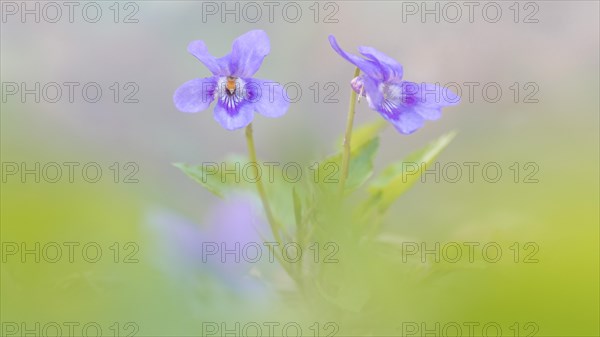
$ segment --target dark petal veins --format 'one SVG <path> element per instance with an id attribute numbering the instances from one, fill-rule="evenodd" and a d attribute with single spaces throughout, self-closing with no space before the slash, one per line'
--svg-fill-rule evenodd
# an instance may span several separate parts
<path id="1" fill-rule="evenodd" d="M 214 119 L 218 122 L 227 130 L 235 130 L 246 126 L 252 122 L 254 116 L 253 112 L 254 108 L 252 104 L 244 100 L 233 106 L 229 105 L 226 100 L 219 99 L 214 110 Z"/>
<path id="2" fill-rule="evenodd" d="M 375 92 L 378 93 L 378 101 L 374 101 L 371 97 L 375 96 L 372 88 L 368 91 L 367 96 L 370 100 L 370 107 L 378 112 L 397 129 L 400 133 L 407 134 L 412 133 L 424 125 L 424 118 L 416 111 L 415 107 L 407 105 L 404 100 L 400 89 L 401 85 L 397 83 L 379 83 Z"/>
<path id="3" fill-rule="evenodd" d="M 248 103 L 237 89 L 233 94 L 228 93 L 230 92 L 225 92 L 218 98 L 218 102 L 229 115 L 233 115 L 237 114 L 240 106 Z"/>

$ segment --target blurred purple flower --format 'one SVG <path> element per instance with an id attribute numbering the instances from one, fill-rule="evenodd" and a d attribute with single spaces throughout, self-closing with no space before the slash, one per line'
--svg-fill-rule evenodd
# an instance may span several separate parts
<path id="1" fill-rule="evenodd" d="M 281 278 L 284 273 L 277 261 L 270 262 L 268 256 L 268 247 L 263 242 L 273 241 L 270 235 L 269 227 L 261 211 L 258 201 L 244 195 L 238 195 L 216 205 L 206 221 L 207 226 L 203 228 L 186 219 L 166 212 L 152 214 L 148 223 L 157 245 L 156 256 L 153 258 L 157 265 L 172 278 L 180 281 L 193 279 L 198 273 L 208 272 L 218 277 L 220 282 L 244 295 L 257 294 L 267 294 L 270 282 L 275 278 Z M 256 258 L 257 246 L 261 249 L 261 258 Z"/>
<path id="2" fill-rule="evenodd" d="M 263 30 L 252 30 L 239 37 L 232 43 L 232 52 L 222 58 L 216 58 L 209 53 L 204 42 L 200 40 L 191 42 L 188 46 L 188 51 L 204 64 L 212 73 L 213 77 L 194 79 L 185 83 L 176 90 L 173 98 L 175 105 L 181 112 L 194 113 L 207 109 L 213 100 L 217 100 L 214 110 L 214 117 L 225 129 L 233 130 L 245 127 L 253 121 L 255 111 L 267 117 L 279 117 L 285 114 L 289 106 L 289 101 L 285 98 L 282 86 L 275 82 L 251 78 L 259 69 L 265 56 L 269 54 L 270 50 L 269 38 Z"/>
<path id="3" fill-rule="evenodd" d="M 339 47 L 334 36 L 330 35 L 329 40 L 332 47 L 338 54 L 361 70 L 362 74 L 351 81 L 351 88 L 360 95 L 366 97 L 370 108 L 378 112 L 387 120 L 394 125 L 399 132 L 405 134 L 411 134 L 423 126 L 425 120 L 438 120 L 441 116 L 441 108 L 458 104 L 461 98 L 456 94 L 435 84 L 425 83 L 420 84 L 402 80 L 403 69 L 400 63 L 383 53 L 371 47 L 359 46 L 359 51 L 362 57 L 347 53 Z"/>

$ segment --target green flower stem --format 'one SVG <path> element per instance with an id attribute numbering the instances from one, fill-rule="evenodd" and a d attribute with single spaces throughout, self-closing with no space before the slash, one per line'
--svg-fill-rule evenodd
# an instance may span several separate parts
<path id="1" fill-rule="evenodd" d="M 258 163 L 254 144 L 252 123 L 250 123 L 246 128 L 246 137 L 249 155 L 251 163 L 254 163 L 254 173 L 257 178 L 256 184 L 258 192 L 269 223 L 275 239 L 280 245 L 283 243 L 281 239 L 280 232 L 283 229 L 279 222 L 276 221 L 267 197 L 266 191 L 258 173 Z M 303 283 L 300 276 L 301 270 L 297 273 L 279 254 L 275 253 L 274 255 L 291 278 L 296 282 L 300 289 L 303 289 Z"/>
<path id="2" fill-rule="evenodd" d="M 344 139 L 343 146 L 342 165 L 340 181 L 340 194 L 343 195 L 346 181 L 348 176 L 349 170 L 349 165 L 351 153 L 351 139 L 354 119 L 355 113 L 355 108 L 357 100 L 357 94 L 353 89 L 351 92 L 349 108 L 347 119 L 346 129 Z M 356 68 L 353 79 L 360 75 L 360 69 Z"/>
<path id="3" fill-rule="evenodd" d="M 258 173 L 258 165 L 255 147 L 254 144 L 252 122 L 246 128 L 246 137 L 250 159 L 250 162 L 253 163 L 254 173 L 257 178 L 256 184 L 259 195 L 269 223 L 272 231 L 275 238 L 278 243 L 282 243 L 280 236 L 279 231 L 281 227 L 274 217 L 268 200 L 264 186 L 260 177 Z"/>

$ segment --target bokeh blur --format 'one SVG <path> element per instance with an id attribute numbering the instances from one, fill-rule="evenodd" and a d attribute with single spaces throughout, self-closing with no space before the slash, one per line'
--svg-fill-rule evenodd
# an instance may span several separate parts
<path id="1" fill-rule="evenodd" d="M 0 299 L 2 336 L 50 335 L 157 336 L 227 335 L 257 335 L 251 322 L 258 323 L 267 337 L 267 322 L 276 322 L 275 335 L 296 336 L 296 321 L 304 335 L 370 336 L 429 335 L 599 336 L 599 81 L 599 2 L 591 1 L 412 2 L 408 1 L 266 2 L 138 1 L 53 2 L 2 2 L 1 30 L 1 237 L 2 249 Z M 256 115 L 254 129 L 258 154 L 263 161 L 307 163 L 332 153 L 344 130 L 353 68 L 330 48 L 327 38 L 332 33 L 346 50 L 354 52 L 359 45 L 373 46 L 403 63 L 405 80 L 444 84 L 461 94 L 462 104 L 444 110 L 443 118 L 406 137 L 388 127 L 382 134 L 375 173 L 450 130 L 458 130 L 457 136 L 422 180 L 393 204 L 383 223 L 382 240 L 389 243 L 419 242 L 416 269 L 442 265 L 440 272 L 423 279 L 411 276 L 411 270 L 381 270 L 375 254 L 341 254 L 338 264 L 357 268 L 356 275 L 371 273 L 369 280 L 381 286 L 370 305 L 378 307 L 368 319 L 357 313 L 315 317 L 316 305 L 300 301 L 293 284 L 275 260 L 251 265 L 206 260 L 203 242 L 259 242 L 270 234 L 257 199 L 243 194 L 221 200 L 184 175 L 173 163 L 219 162 L 232 155 L 246 155 L 244 131 L 227 131 L 214 121 L 211 109 L 194 115 L 178 112 L 171 101 L 174 90 L 189 79 L 210 76 L 209 71 L 185 50 L 190 41 L 203 40 L 216 57 L 229 53 L 232 40 L 253 28 L 267 31 L 272 48 L 256 77 L 288 83 L 291 97 L 300 88 L 297 99 L 283 118 L 272 119 Z M 449 251 L 434 248 L 456 242 L 466 255 L 468 242 L 475 243 L 475 262 L 447 263 Z M 357 107 L 356 125 L 382 118 L 362 102 Z M 501 248 L 498 261 L 488 257 Z"/>

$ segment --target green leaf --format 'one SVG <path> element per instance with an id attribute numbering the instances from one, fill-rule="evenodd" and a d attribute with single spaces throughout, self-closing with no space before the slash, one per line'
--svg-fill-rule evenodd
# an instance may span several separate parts
<path id="1" fill-rule="evenodd" d="M 348 175 L 345 186 L 345 193 L 359 188 L 372 175 L 373 169 L 373 161 L 379 145 L 379 140 L 378 135 L 388 124 L 385 120 L 380 119 L 374 122 L 365 124 L 357 128 L 353 131 L 351 143 L 351 152 Z M 328 190 L 335 189 L 339 183 L 342 165 L 343 137 L 337 142 L 340 148 L 340 152 L 330 156 L 318 163 L 317 171 L 314 176 L 315 183 Z"/>
<path id="2" fill-rule="evenodd" d="M 353 149 L 358 148 L 362 146 L 366 143 L 378 136 L 378 135 L 383 129 L 390 124 L 383 119 L 378 119 L 377 121 L 370 123 L 365 124 L 358 127 L 353 131 L 351 139 L 351 148 Z M 343 135 L 338 142 L 338 147 L 343 150 L 343 142 L 344 140 Z"/>
<path id="3" fill-rule="evenodd" d="M 192 165 L 184 163 L 173 163 L 173 165 L 181 170 L 188 176 L 200 184 L 218 197 L 224 197 L 226 193 L 235 188 L 241 189 L 250 187 L 255 188 L 254 184 L 246 181 L 244 175 L 248 171 L 244 168 L 249 162 L 246 156 L 239 155 L 229 155 L 224 160 L 217 162 L 206 162 L 201 165 Z"/>
<path id="4" fill-rule="evenodd" d="M 433 141 L 425 147 L 411 154 L 401 161 L 394 163 L 386 168 L 379 177 L 373 181 L 369 189 L 371 196 L 369 205 L 377 205 L 380 211 L 384 211 L 400 196 L 405 192 L 419 179 L 421 175 L 455 136 L 457 132 L 450 132 Z"/>
<path id="5" fill-rule="evenodd" d="M 349 172 L 345 187 L 346 191 L 351 191 L 357 189 L 369 179 L 373 173 L 373 162 L 379 146 L 379 138 L 377 137 L 368 141 L 358 148 L 357 151 L 352 153 L 349 166 Z"/>
<path id="6" fill-rule="evenodd" d="M 366 141 L 359 147 L 355 148 L 351 148 L 351 152 L 348 175 L 345 187 L 346 192 L 355 190 L 365 183 L 368 178 L 373 174 L 373 161 L 379 145 L 379 138 L 376 137 Z M 342 154 L 339 153 L 327 158 L 318 165 L 318 173 L 319 183 L 330 184 L 337 188 L 340 178 L 342 162 Z"/>
<path id="7" fill-rule="evenodd" d="M 188 176 L 203 186 L 208 190 L 217 196 L 222 198 L 228 187 L 226 181 L 221 179 L 222 178 L 218 166 L 205 164 L 201 166 L 195 166 L 182 163 L 174 163 L 173 165 L 183 171 Z"/>

